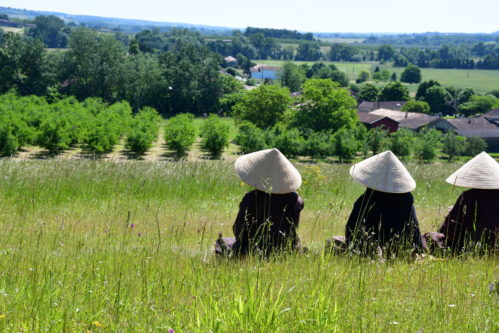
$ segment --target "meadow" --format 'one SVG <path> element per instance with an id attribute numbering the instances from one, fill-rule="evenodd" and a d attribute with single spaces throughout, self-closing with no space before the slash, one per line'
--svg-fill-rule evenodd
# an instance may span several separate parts
<path id="1" fill-rule="evenodd" d="M 499 70 L 474 70 L 452 69 L 421 68 L 422 77 L 422 81 L 426 81 L 431 79 L 439 81 L 443 86 L 452 86 L 458 88 L 471 88 L 480 93 L 486 93 L 495 89 L 499 89 Z M 324 62 L 328 64 L 333 64 L 341 71 L 346 73 L 349 80 L 354 82 L 362 70 L 367 70 L 373 72 L 377 65 L 381 70 L 386 69 L 397 74 L 398 79 L 404 68 L 394 67 L 389 64 L 381 64 L 377 62 Z M 262 63 L 275 66 L 282 66 L 286 61 L 270 60 L 253 60 L 257 63 Z M 414 95 L 418 85 L 412 84 L 407 84 L 409 89 Z M 294 63 L 299 64 L 306 63 L 311 65 L 314 62 L 294 61 Z M 380 82 L 381 86 L 386 83 Z"/>
<path id="2" fill-rule="evenodd" d="M 335 234 L 343 234 L 344 225 L 354 201 L 364 190 L 348 177 L 349 165 L 296 163 L 304 179 L 300 194 L 305 200 L 299 231 L 303 244 L 311 249 L 306 255 L 284 256 L 270 259 L 218 260 L 213 256 L 213 244 L 219 232 L 231 237 L 231 228 L 241 197 L 250 189 L 236 177 L 232 162 L 206 160 L 173 162 L 3 159 L 0 164 L 0 332 L 273 332 L 400 332 L 498 332 L 499 295 L 490 291 L 490 284 L 498 281 L 498 263 L 495 257 L 424 258 L 416 260 L 405 258 L 384 262 L 322 253 L 325 239 Z M 418 184 L 414 194 L 422 231 L 435 230 L 461 190 L 446 184 L 443 180 L 460 165 L 439 163 L 430 165 L 408 164 Z"/>

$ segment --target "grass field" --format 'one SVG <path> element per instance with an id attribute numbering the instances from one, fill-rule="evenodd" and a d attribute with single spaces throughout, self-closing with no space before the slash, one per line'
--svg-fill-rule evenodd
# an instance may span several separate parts
<path id="1" fill-rule="evenodd" d="M 21 33 L 25 30 L 22 28 L 11 27 L 5 26 L 0 26 L 0 30 L 5 30 L 3 31 L 8 32 Z"/>
<path id="2" fill-rule="evenodd" d="M 486 93 L 495 89 L 499 89 L 499 70 L 472 70 L 450 69 L 421 68 L 423 82 L 431 79 L 438 81 L 445 86 L 453 86 L 457 88 L 472 88 L 481 93 Z M 396 72 L 399 79 L 404 68 L 393 67 L 390 65 L 381 65 L 375 62 L 351 63 L 347 62 L 324 62 L 327 63 L 333 63 L 341 71 L 345 72 L 350 81 L 355 81 L 361 70 L 367 70 L 372 72 L 377 65 L 382 69 L 387 69 L 391 72 Z M 281 66 L 285 61 L 266 60 L 262 61 L 258 60 L 254 60 L 255 62 L 269 64 L 267 65 Z M 411 92 L 415 93 L 418 85 L 408 85 Z M 295 63 L 299 64 L 304 63 L 313 64 L 313 62 L 304 62 L 296 61 Z M 382 85 L 386 83 L 381 82 Z"/>
<path id="3" fill-rule="evenodd" d="M 343 234 L 344 225 L 354 200 L 363 190 L 348 178 L 348 164 L 296 164 L 305 179 L 300 192 L 305 201 L 299 232 L 305 246 L 310 247 L 309 254 L 277 258 L 268 261 L 252 258 L 242 261 L 216 261 L 212 253 L 212 244 L 220 231 L 229 236 L 240 199 L 248 189 L 235 175 L 232 163 L 223 161 L 173 162 L 58 160 L 0 160 L 0 332 L 167 332 L 170 328 L 177 332 L 469 332 L 498 332 L 498 295 L 489 291 L 489 285 L 498 279 L 497 259 L 492 257 L 421 260 L 400 259 L 385 263 L 363 259 L 322 255 L 324 239 L 334 234 Z M 434 230 L 461 191 L 442 181 L 459 166 L 454 164 L 426 165 L 410 164 L 409 169 L 419 184 L 414 193 L 422 231 Z"/>

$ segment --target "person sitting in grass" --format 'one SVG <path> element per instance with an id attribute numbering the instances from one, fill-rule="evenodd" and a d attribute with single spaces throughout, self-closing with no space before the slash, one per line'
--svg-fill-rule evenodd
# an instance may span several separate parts
<path id="1" fill-rule="evenodd" d="M 239 211 L 233 227 L 235 238 L 224 238 L 220 236 L 216 243 L 215 252 L 219 254 L 245 255 L 249 253 L 256 253 L 267 256 L 274 252 L 293 250 L 299 249 L 300 245 L 297 230 L 299 223 L 300 213 L 304 206 L 304 201 L 296 191 L 300 186 L 302 181 L 300 174 L 286 157 L 278 150 L 274 148 L 251 153 L 238 158 L 235 164 L 235 171 L 244 182 L 255 188 L 244 196 L 239 206 Z"/>
<path id="2" fill-rule="evenodd" d="M 345 237 L 334 236 L 332 241 L 328 241 L 329 246 L 333 245 L 338 249 L 347 249 L 363 255 L 371 255 L 376 254 L 386 256 L 390 256 L 407 250 L 412 253 L 421 251 L 423 246 L 417 218 L 414 206 L 414 200 L 411 191 L 415 189 L 416 183 L 407 170 L 396 156 L 390 151 L 385 151 L 352 166 L 350 170 L 350 174 L 354 180 L 367 187 L 365 192 L 356 200 L 346 226 Z"/>
<path id="3" fill-rule="evenodd" d="M 433 249 L 440 248 L 448 248 L 453 252 L 460 252 L 466 250 L 497 250 L 498 245 L 497 240 L 499 232 L 499 165 L 488 153 L 482 152 L 464 165 L 446 179 L 446 183 L 467 188 L 471 188 L 460 195 L 446 217 L 438 233 L 425 233 L 425 239 Z"/>

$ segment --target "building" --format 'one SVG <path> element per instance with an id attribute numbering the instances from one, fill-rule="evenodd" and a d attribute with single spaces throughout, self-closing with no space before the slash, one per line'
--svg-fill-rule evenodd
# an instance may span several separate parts
<path id="1" fill-rule="evenodd" d="M 368 129 L 375 128 L 382 128 L 386 130 L 391 133 L 397 131 L 399 127 L 399 123 L 395 120 L 385 116 L 377 115 L 371 113 L 365 112 L 358 112 L 359 119 Z"/>
<path id="2" fill-rule="evenodd" d="M 454 131 L 459 135 L 469 138 L 470 137 L 479 137 L 483 139 L 488 143 L 488 151 L 499 152 L 499 125 L 484 116 L 475 116 L 477 117 L 449 119 L 441 119 L 437 122 L 432 123 L 430 126 L 446 132 L 450 130 Z"/>
<path id="3" fill-rule="evenodd" d="M 362 112 L 371 112 L 380 109 L 384 109 L 400 111 L 403 106 L 408 102 L 406 101 L 374 101 L 376 102 L 362 101 L 358 106 L 358 110 Z"/>
<path id="4" fill-rule="evenodd" d="M 274 80 L 278 79 L 278 71 L 282 70 L 282 67 L 262 65 L 260 64 L 250 68 L 251 76 L 251 78 L 256 79 L 269 79 Z"/>
<path id="5" fill-rule="evenodd" d="M 439 118 L 435 116 L 430 115 L 421 113 L 400 111 L 385 109 L 379 109 L 368 113 L 370 114 L 390 118 L 398 122 L 399 128 L 406 128 L 416 132 L 423 128 L 423 127 L 427 126 L 433 122 L 437 121 Z"/>
<path id="6" fill-rule="evenodd" d="M 225 62 L 225 66 L 228 67 L 233 66 L 237 66 L 238 63 L 236 58 L 232 57 L 233 56 L 228 56 L 224 58 Z"/>

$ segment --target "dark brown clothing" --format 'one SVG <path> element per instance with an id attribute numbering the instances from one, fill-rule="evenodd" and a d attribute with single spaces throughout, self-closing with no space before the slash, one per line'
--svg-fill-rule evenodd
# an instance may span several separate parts
<path id="1" fill-rule="evenodd" d="M 415 209 L 413 204 L 414 200 L 411 193 L 404 193 L 400 194 L 379 192 L 368 188 L 364 194 L 359 197 L 355 203 L 346 226 L 346 244 L 348 248 L 356 250 L 366 254 L 375 250 L 378 246 L 383 248 L 389 248 L 395 252 L 401 249 L 412 249 L 418 251 L 422 249 L 422 241 Z"/>
<path id="2" fill-rule="evenodd" d="M 272 250 L 296 249 L 299 243 L 297 232 L 299 223 L 300 213 L 304 206 L 303 199 L 295 192 L 284 194 L 269 194 L 258 190 L 254 190 L 247 193 L 242 200 L 240 204 L 240 209 L 233 227 L 233 230 L 236 237 L 236 242 L 233 247 L 234 251 L 240 254 L 245 254 L 251 251 L 258 251 L 266 255 L 270 254 Z"/>
<path id="3" fill-rule="evenodd" d="M 496 241 L 499 231 L 499 190 L 493 190 L 471 189 L 462 193 L 459 197 L 440 228 L 439 232 L 445 235 L 444 242 L 445 246 L 455 250 L 460 250 L 464 248 L 468 242 L 475 244 L 479 242 L 490 249 L 494 249 L 497 245 Z"/>

